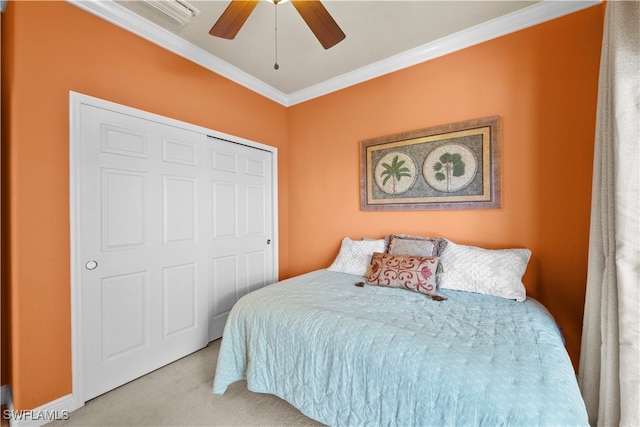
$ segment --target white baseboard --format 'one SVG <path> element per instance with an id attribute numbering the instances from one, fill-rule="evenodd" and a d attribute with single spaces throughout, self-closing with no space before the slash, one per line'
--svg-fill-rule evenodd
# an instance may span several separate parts
<path id="1" fill-rule="evenodd" d="M 0 387 L 0 404 L 3 405 L 8 405 L 10 399 L 9 398 L 10 391 L 9 386 L 5 385 L 4 385 Z"/>
<path id="2" fill-rule="evenodd" d="M 67 395 L 34 409 L 28 410 L 16 411 L 13 407 L 10 388 L 2 386 L 3 400 L 8 408 L 1 415 L 9 421 L 11 427 L 39 427 L 54 420 L 61 419 L 68 419 L 73 408 L 73 399 L 71 394 Z"/>

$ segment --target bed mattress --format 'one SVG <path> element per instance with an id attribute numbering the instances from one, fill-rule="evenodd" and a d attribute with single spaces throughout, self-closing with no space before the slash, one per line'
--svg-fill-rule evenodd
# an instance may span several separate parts
<path id="1" fill-rule="evenodd" d="M 225 328 L 212 391 L 222 395 L 231 383 L 246 379 L 249 391 L 278 395 L 312 419 L 328 425 L 469 426 L 588 426 L 587 415 L 571 363 L 554 319 L 540 303 L 531 298 L 523 302 L 460 291 L 440 290 L 446 301 L 434 301 L 414 292 L 373 286 L 355 287 L 362 277 L 324 270 L 318 270 L 262 288 L 241 298 L 232 309 Z"/>

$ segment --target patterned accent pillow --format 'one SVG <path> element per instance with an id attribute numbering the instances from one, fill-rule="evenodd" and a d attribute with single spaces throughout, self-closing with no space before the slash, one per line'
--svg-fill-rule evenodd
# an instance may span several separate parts
<path id="1" fill-rule="evenodd" d="M 441 288 L 465 291 L 496 296 L 517 301 L 526 301 L 526 290 L 522 281 L 531 253 L 530 249 L 503 249 L 493 250 L 470 246 L 459 245 L 449 241 L 440 259 L 443 271 L 439 279 L 439 284 Z"/>
<path id="2" fill-rule="evenodd" d="M 436 297 L 436 289 L 437 287 L 435 278 L 438 261 L 437 257 L 430 256 L 424 257 L 419 256 L 393 255 L 375 252 L 372 257 L 366 284 L 398 288 L 403 288 L 412 291 L 421 293 L 431 297 Z M 445 299 L 440 297 L 435 298 L 436 299 Z"/>
<path id="3" fill-rule="evenodd" d="M 342 240 L 340 251 L 338 255 L 332 264 L 327 269 L 331 271 L 346 273 L 361 276 L 366 276 L 373 252 L 383 252 L 385 245 L 384 239 L 372 240 L 363 240 L 355 241 L 347 237 Z"/>

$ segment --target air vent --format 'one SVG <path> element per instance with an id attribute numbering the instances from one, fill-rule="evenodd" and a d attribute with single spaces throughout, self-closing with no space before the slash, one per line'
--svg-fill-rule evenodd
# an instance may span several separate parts
<path id="1" fill-rule="evenodd" d="M 198 15 L 200 11 L 185 1 L 181 0 L 141 0 L 144 4 L 149 6 L 183 26 L 189 24 L 194 17 Z"/>

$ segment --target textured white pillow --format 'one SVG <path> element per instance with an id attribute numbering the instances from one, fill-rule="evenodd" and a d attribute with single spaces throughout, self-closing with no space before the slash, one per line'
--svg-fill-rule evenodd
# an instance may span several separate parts
<path id="1" fill-rule="evenodd" d="M 442 268 L 439 284 L 441 288 L 465 291 L 496 296 L 521 301 L 526 300 L 526 290 L 522 282 L 522 277 L 525 272 L 531 253 L 530 249 L 506 249 L 490 250 L 477 247 L 461 245 L 449 241 L 440 259 Z"/>
<path id="2" fill-rule="evenodd" d="M 328 268 L 328 270 L 362 276 L 365 276 L 373 254 L 375 252 L 384 252 L 385 244 L 384 239 L 370 240 L 363 240 L 355 241 L 345 237 L 342 241 L 341 247 L 338 255 L 333 263 Z"/>

